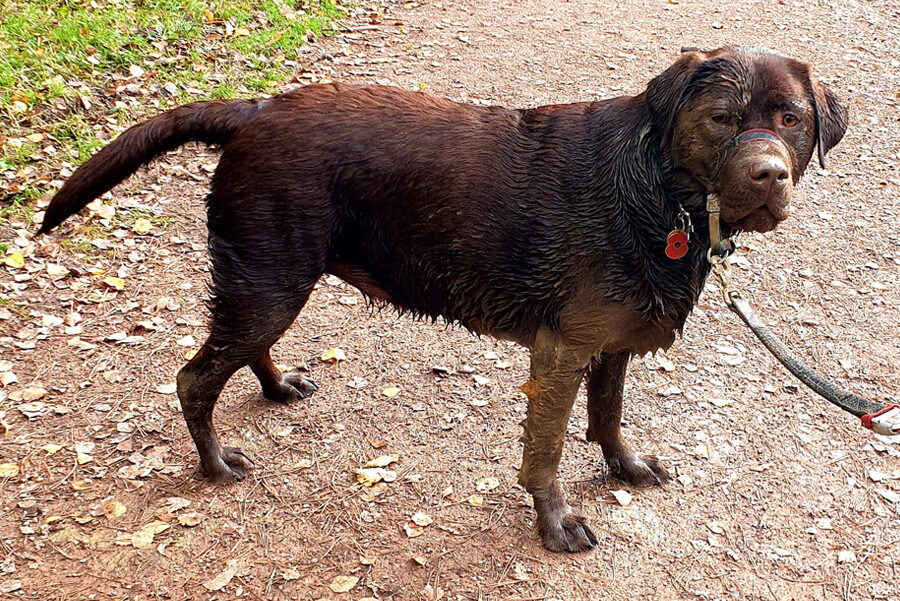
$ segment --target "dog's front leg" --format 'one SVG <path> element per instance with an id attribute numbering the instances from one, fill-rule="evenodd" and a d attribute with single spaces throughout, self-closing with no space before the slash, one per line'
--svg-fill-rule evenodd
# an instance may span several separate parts
<path id="1" fill-rule="evenodd" d="M 584 517 L 573 512 L 566 502 L 557 478 L 557 472 L 565 439 L 567 425 L 578 388 L 591 353 L 567 344 L 558 334 L 541 328 L 531 351 L 531 378 L 522 388 L 528 398 L 528 410 L 524 423 L 524 453 L 518 481 L 533 496 L 537 519 L 537 527 L 544 546 L 553 551 L 579 552 L 592 548 L 597 544 L 597 539 L 588 526 Z"/>
<path id="2" fill-rule="evenodd" d="M 638 455 L 629 447 L 621 433 L 621 421 L 623 410 L 623 392 L 627 367 L 631 355 L 628 351 L 610 354 L 604 353 L 592 360 L 587 375 L 588 421 L 587 440 L 600 444 L 611 475 L 625 482 L 638 487 L 648 487 L 666 482 L 671 478 L 657 457 L 650 455 Z"/>

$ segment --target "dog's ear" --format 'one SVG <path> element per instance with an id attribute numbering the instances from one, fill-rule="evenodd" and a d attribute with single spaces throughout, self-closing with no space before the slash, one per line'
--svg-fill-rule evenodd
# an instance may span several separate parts
<path id="1" fill-rule="evenodd" d="M 815 119 L 815 140 L 818 147 L 818 156 L 821 167 L 825 169 L 825 154 L 841 140 L 848 128 L 848 111 L 840 102 L 833 92 L 820 82 L 813 75 L 809 73 L 809 82 L 811 89 Z"/>
<path id="2" fill-rule="evenodd" d="M 701 63 L 705 61 L 707 57 L 706 53 L 692 49 L 686 49 L 675 63 L 651 81 L 646 90 L 646 102 L 653 122 L 661 136 L 662 144 L 667 144 L 670 140 L 675 124 L 675 120 L 681 105 L 683 95 L 691 75 Z"/>

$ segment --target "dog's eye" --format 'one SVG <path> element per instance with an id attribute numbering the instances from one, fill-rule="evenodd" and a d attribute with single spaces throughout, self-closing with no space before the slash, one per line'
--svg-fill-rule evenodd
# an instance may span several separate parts
<path id="1" fill-rule="evenodd" d="M 728 115 L 725 113 L 716 113 L 711 116 L 712 121 L 718 124 L 722 124 L 726 123 L 728 119 Z"/>
<path id="2" fill-rule="evenodd" d="M 785 113 L 782 117 L 782 124 L 784 127 L 791 128 L 796 126 L 799 122 L 799 118 L 794 115 L 789 113 Z"/>

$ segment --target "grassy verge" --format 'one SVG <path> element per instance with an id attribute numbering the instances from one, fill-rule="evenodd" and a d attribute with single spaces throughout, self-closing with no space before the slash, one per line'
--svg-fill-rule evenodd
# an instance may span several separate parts
<path id="1" fill-rule="evenodd" d="M 345 13 L 338 0 L 0 0 L 0 226 L 19 215 L 49 188 L 51 181 L 65 174 L 128 124 L 169 107 L 195 100 L 273 93 L 301 69 L 301 49 L 311 38 L 328 32 Z"/>

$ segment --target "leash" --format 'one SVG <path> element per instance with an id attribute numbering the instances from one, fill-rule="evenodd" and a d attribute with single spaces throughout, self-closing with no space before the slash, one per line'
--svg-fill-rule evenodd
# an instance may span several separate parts
<path id="1" fill-rule="evenodd" d="M 720 206 L 718 197 L 714 193 L 707 196 L 707 209 L 709 217 L 710 247 L 707 256 L 712 272 L 721 286 L 724 302 L 753 332 L 770 352 L 792 373 L 802 382 L 814 391 L 839 408 L 861 418 L 862 425 L 876 433 L 884 435 L 900 435 L 900 404 L 884 405 L 870 401 L 849 392 L 836 384 L 825 379 L 809 367 L 764 325 L 732 283 L 730 257 L 734 251 L 733 241 L 720 239 Z"/>

